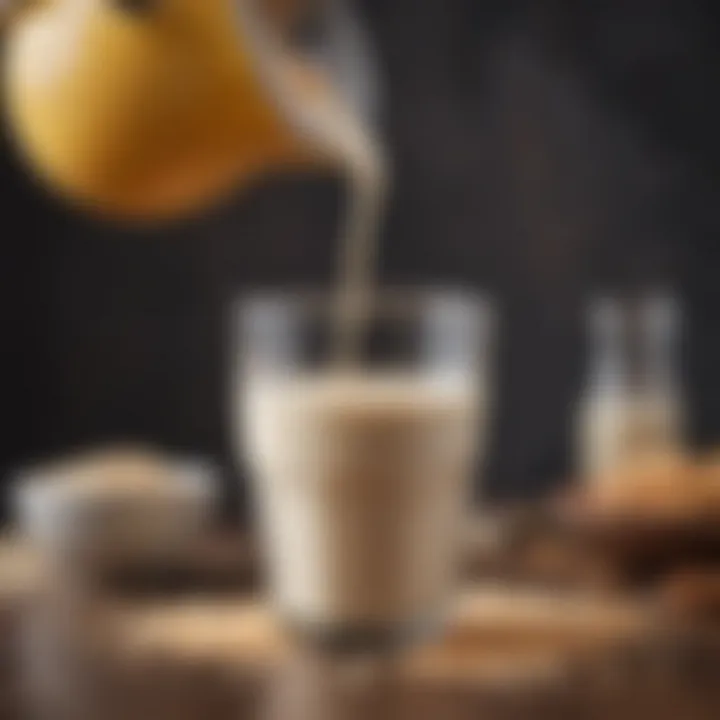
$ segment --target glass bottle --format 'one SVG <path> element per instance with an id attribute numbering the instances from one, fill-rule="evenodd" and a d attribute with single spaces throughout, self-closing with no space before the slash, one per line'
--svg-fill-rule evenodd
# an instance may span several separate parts
<path id="1" fill-rule="evenodd" d="M 681 314 L 679 304 L 672 296 L 660 292 L 631 297 L 611 297 L 599 298 L 591 304 L 588 320 L 590 362 L 588 380 L 581 400 L 578 427 L 578 465 L 585 478 L 601 478 L 629 465 L 675 454 L 682 449 L 683 425 L 682 398 L 677 360 Z"/>

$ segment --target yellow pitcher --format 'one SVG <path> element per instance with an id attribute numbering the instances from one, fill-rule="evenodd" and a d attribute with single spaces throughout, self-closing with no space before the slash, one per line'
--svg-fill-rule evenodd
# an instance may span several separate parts
<path id="1" fill-rule="evenodd" d="M 180 0 L 31 0 L 9 24 L 5 81 L 6 107 L 15 141 L 37 175 L 65 195 L 118 218 L 157 219 L 186 214 L 260 175 L 284 168 L 295 168 L 329 160 L 333 151 L 313 135 L 310 111 L 332 97 L 325 77 L 289 51 L 266 17 L 285 18 L 298 0 Z"/>

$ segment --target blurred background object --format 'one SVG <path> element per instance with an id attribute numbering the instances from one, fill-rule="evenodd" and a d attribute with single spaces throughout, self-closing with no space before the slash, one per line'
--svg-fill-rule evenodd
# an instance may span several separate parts
<path id="1" fill-rule="evenodd" d="M 134 448 L 110 447 L 74 456 L 20 473 L 15 489 L 16 521 L 29 542 L 58 576 L 66 575 L 82 585 L 121 571 L 126 566 L 148 565 L 156 569 L 175 565 L 188 554 L 212 522 L 217 480 L 210 465 L 199 460 L 172 457 L 156 451 Z"/>
<path id="2" fill-rule="evenodd" d="M 589 312 L 587 345 L 589 357 L 587 375 L 576 421 L 578 433 L 576 452 L 578 472 L 588 481 L 602 481 L 621 471 L 629 464 L 652 462 L 654 458 L 681 453 L 684 444 L 682 394 L 677 358 L 680 339 L 680 311 L 674 298 L 656 294 L 600 299 L 593 303 Z"/>
<path id="3" fill-rule="evenodd" d="M 711 448 L 720 436 L 720 405 L 717 266 L 718 110 L 713 102 L 720 68 L 717 9 L 699 0 L 614 1 L 598 5 L 557 0 L 447 3 L 442 0 L 361 0 L 354 4 L 353 32 L 374 48 L 383 90 L 379 118 L 392 152 L 396 189 L 384 235 L 381 275 L 387 282 L 459 283 L 492 291 L 501 303 L 498 407 L 484 492 L 495 499 L 543 497 L 572 475 L 575 436 L 573 420 L 586 373 L 585 317 L 589 298 L 664 283 L 675 288 L 685 307 L 682 365 L 690 445 Z M 5 239 L 0 274 L 3 344 L 6 361 L 2 393 L 7 421 L 0 452 L 5 475 L 15 466 L 71 448 L 119 437 L 215 457 L 224 469 L 227 506 L 242 507 L 226 424 L 225 311 L 229 297 L 258 285 L 328 284 L 331 276 L 341 191 L 336 178 L 279 179 L 232 198 L 207 216 L 164 229 L 128 231 L 81 217 L 53 201 L 25 175 L 12 143 L 5 138 L 0 166 Z"/>
<path id="4" fill-rule="evenodd" d="M 55 192 L 89 212 L 121 221 L 156 221 L 189 216 L 269 174 L 292 174 L 300 168 L 342 165 L 349 151 L 347 137 L 364 131 L 346 109 L 345 95 L 361 81 L 348 82 L 348 67 L 354 77 L 360 73 L 359 47 L 348 27 L 346 9 L 339 3 L 304 2 L 267 9 L 262 2 L 171 3 L 106 1 L 78 4 L 71 0 L 56 0 L 20 11 L 7 26 L 6 71 L 4 77 L 5 109 L 14 140 L 31 173 Z M 296 41 L 295 27 L 308 25 L 314 29 L 309 44 Z M 336 73 L 347 82 L 334 83 Z"/>

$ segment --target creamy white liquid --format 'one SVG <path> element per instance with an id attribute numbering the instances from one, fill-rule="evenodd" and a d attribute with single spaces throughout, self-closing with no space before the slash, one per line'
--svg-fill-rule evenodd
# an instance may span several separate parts
<path id="1" fill-rule="evenodd" d="M 388 181 L 385 156 L 370 130 L 332 93 L 318 95 L 301 113 L 303 125 L 322 150 L 337 158 L 345 175 L 346 187 L 346 206 L 344 212 L 344 223 L 339 240 L 339 254 L 336 277 L 337 313 L 335 331 L 335 353 L 338 364 L 349 365 L 356 361 L 365 322 L 373 296 L 380 224 L 386 201 Z"/>
<path id="2" fill-rule="evenodd" d="M 258 481 L 256 487 L 275 603 L 286 616 L 311 626 L 342 625 L 362 626 L 412 622 L 441 612 L 450 589 L 477 437 L 477 400 L 471 384 L 459 381 L 443 383 L 409 375 L 326 375 L 288 380 L 258 380 L 245 389 L 245 450 Z"/>
<path id="3" fill-rule="evenodd" d="M 609 393 L 588 396 L 582 406 L 579 425 L 579 446 L 581 467 L 584 477 L 596 482 L 609 478 L 613 473 L 627 467 L 680 451 L 682 447 L 682 418 L 679 404 L 674 397 L 655 394 Z"/>
<path id="4" fill-rule="evenodd" d="M 387 157 L 369 125 L 353 109 L 339 89 L 332 86 L 332 79 L 327 71 L 292 53 L 263 23 L 251 5 L 240 2 L 238 11 L 247 30 L 245 40 L 251 45 L 257 61 L 257 70 L 283 115 L 314 150 L 340 168 L 344 176 L 347 189 L 343 231 L 340 236 L 335 290 L 336 296 L 335 354 L 339 364 L 347 365 L 355 362 L 374 288 L 379 227 L 385 205 L 388 185 Z"/>
<path id="5" fill-rule="evenodd" d="M 613 476 L 631 466 L 643 465 L 681 452 L 683 441 L 683 407 L 677 369 L 677 348 L 680 318 L 677 304 L 672 297 L 661 293 L 652 293 L 640 298 L 598 298 L 590 308 L 589 321 L 592 366 L 586 393 L 581 403 L 578 427 L 579 459 L 584 476 L 597 482 L 612 482 Z"/>

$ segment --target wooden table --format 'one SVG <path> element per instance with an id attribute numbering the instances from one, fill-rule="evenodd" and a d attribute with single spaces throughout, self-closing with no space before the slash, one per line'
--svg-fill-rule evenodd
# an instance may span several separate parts
<path id="1" fill-rule="evenodd" d="M 41 603 L 30 603 L 21 591 L 32 576 L 16 554 L 9 553 L 15 564 L 0 561 L 0 586 L 14 589 L 5 608 L 5 699 L 0 718 L 24 720 L 31 709 L 49 720 L 288 720 L 429 720 L 514 719 L 717 720 L 720 714 L 720 640 L 707 628 L 674 625 L 656 608 L 643 602 L 546 592 L 485 582 L 468 584 L 457 602 L 444 635 L 399 660 L 346 664 L 301 652 L 285 638 L 260 598 L 242 589 L 116 599 L 64 626 L 64 639 L 53 647 Z M 39 677 L 34 663 L 20 663 L 9 642 L 20 627 L 33 628 L 46 645 L 34 646 L 33 653 L 45 662 Z M 18 702 L 19 688 L 30 688 L 25 697 L 38 700 L 32 708 Z"/>
<path id="2" fill-rule="evenodd" d="M 396 660 L 343 662 L 303 653 L 286 640 L 262 602 L 251 597 L 202 598 L 122 604 L 105 611 L 91 652 L 84 655 L 60 652 L 54 660 L 63 690 L 73 687 L 71 701 L 88 705 L 66 717 L 100 720 L 137 720 L 161 718 L 211 720 L 266 718 L 272 720 L 385 717 L 392 720 L 473 718 L 482 710 L 487 718 L 647 718 L 694 720 L 718 718 L 720 695 L 715 687 L 720 653 L 699 657 L 697 645 L 661 632 L 652 613 L 642 606 L 576 597 L 568 598 L 479 585 L 465 590 L 444 636 Z M 63 700 L 54 699 L 49 717 L 56 720 Z M 93 622 L 86 620 L 83 632 L 89 632 Z"/>

